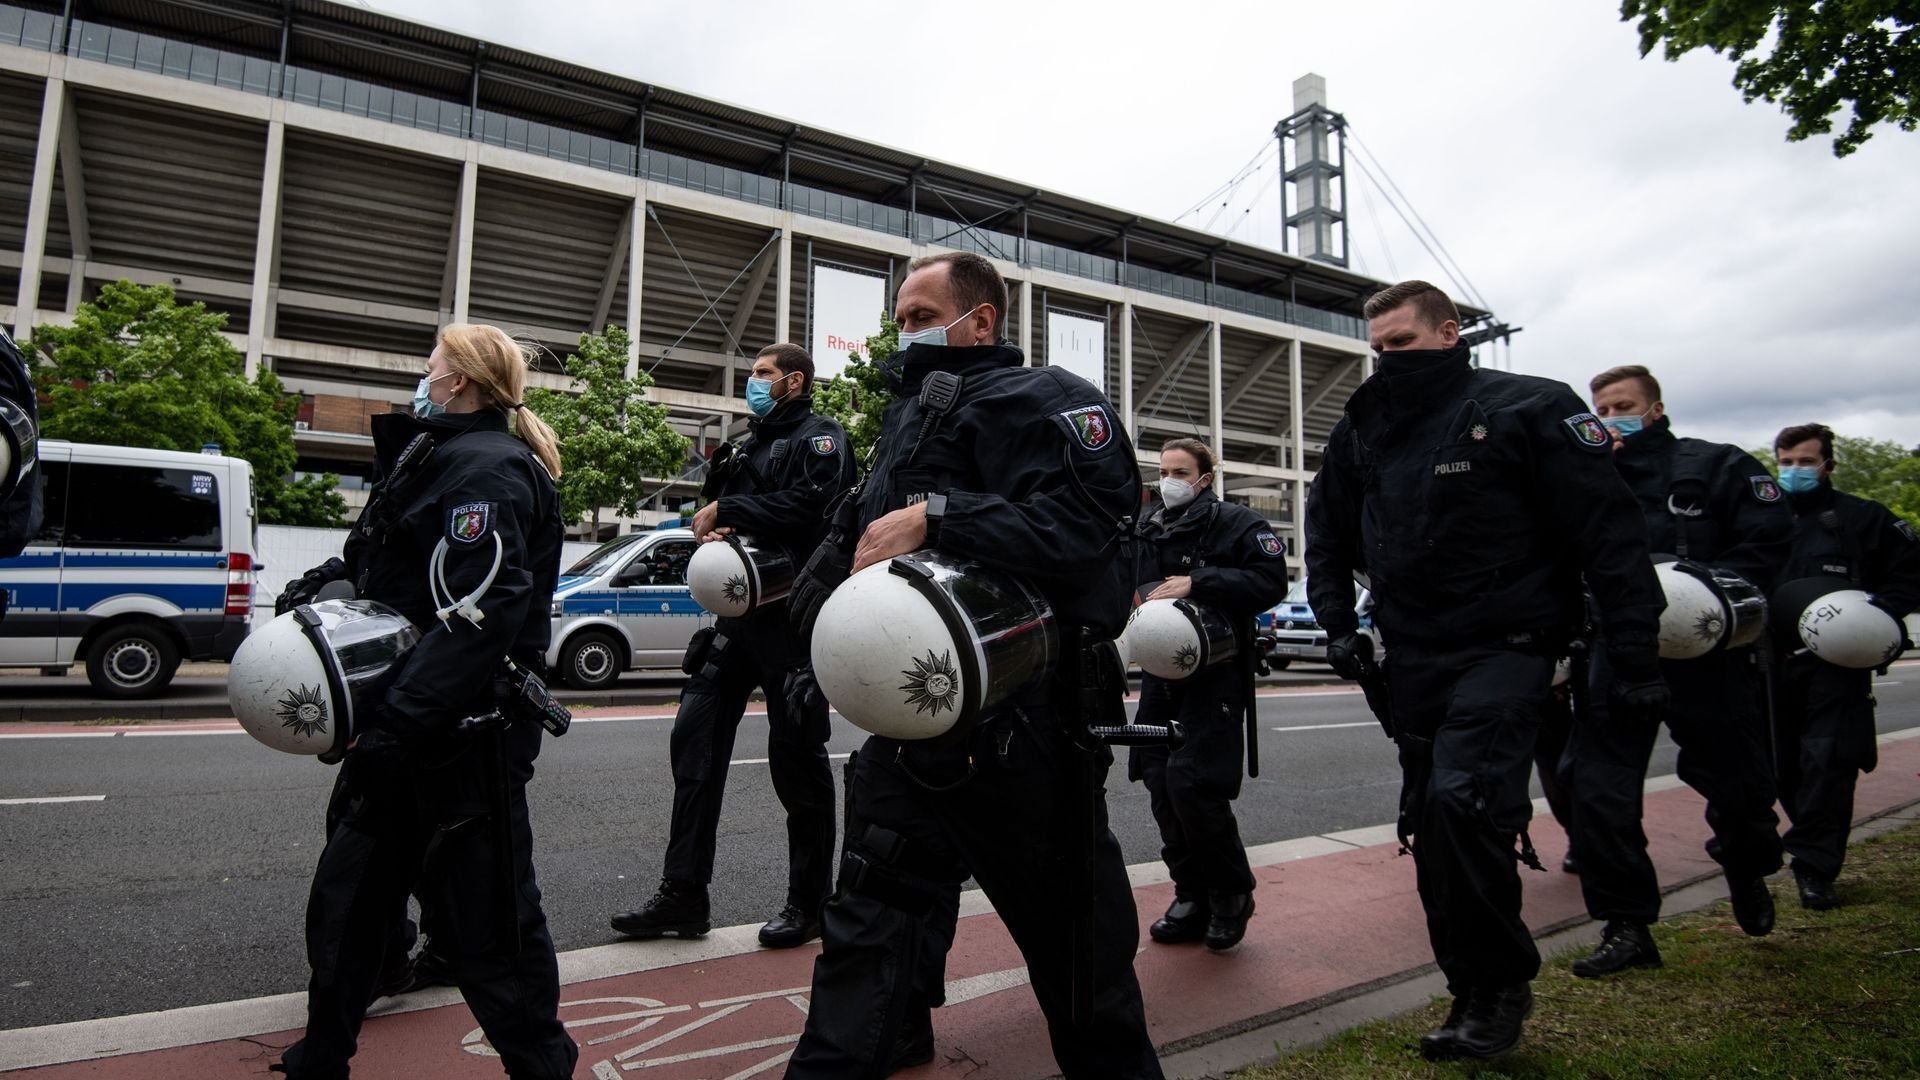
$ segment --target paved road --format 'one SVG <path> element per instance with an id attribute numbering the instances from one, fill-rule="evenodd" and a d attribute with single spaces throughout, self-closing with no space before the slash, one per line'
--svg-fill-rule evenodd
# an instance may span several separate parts
<path id="1" fill-rule="evenodd" d="M 30 1026 L 300 990 L 307 975 L 299 935 L 332 770 L 270 751 L 237 734 L 21 739 L 0 726 L 0 982 L 0 1028 Z M 607 914 L 641 900 L 658 875 L 670 797 L 664 718 L 582 723 L 564 740 L 549 743 L 532 791 L 540 874 L 557 943 L 563 950 L 608 943 Z M 1262 778 L 1248 783 L 1239 805 L 1245 843 L 1264 843 L 1390 821 L 1398 785 L 1391 751 L 1351 691 L 1309 690 L 1263 698 Z M 784 847 L 781 816 L 763 764 L 765 720 L 750 717 L 742 729 L 714 891 L 716 925 L 755 922 L 771 915 L 782 900 Z M 1110 778 L 1113 824 L 1130 862 L 1152 861 L 1159 846 L 1143 792 L 1117 772 Z M 1898 668 L 1880 689 L 1882 730 L 1920 726 L 1920 663 Z M 857 745 L 859 732 L 842 723 L 830 749 L 841 755 Z M 106 796 L 94 801 L 22 804 L 2 800 L 55 796 Z M 1671 772 L 1673 749 L 1663 741 L 1652 771 Z"/>

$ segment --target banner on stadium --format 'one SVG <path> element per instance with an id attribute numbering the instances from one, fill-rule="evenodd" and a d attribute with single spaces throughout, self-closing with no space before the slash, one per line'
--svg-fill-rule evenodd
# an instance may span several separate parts
<path id="1" fill-rule="evenodd" d="M 1048 365 L 1060 367 L 1087 380 L 1104 393 L 1107 389 L 1105 369 L 1106 363 L 1105 322 L 1055 311 L 1049 311 L 1047 315 L 1048 348 L 1046 358 Z"/>
<path id="2" fill-rule="evenodd" d="M 851 353 L 865 353 L 865 339 L 879 332 L 882 314 L 887 304 L 885 277 L 815 263 L 809 296 L 811 301 L 809 350 L 815 362 L 817 378 L 826 379 L 842 374 Z"/>

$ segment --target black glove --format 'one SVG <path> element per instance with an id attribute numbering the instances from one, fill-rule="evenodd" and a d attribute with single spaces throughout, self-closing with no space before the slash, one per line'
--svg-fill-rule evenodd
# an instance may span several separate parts
<path id="1" fill-rule="evenodd" d="M 819 611 L 833 591 L 851 575 L 851 555 L 830 537 L 815 550 L 806 566 L 797 577 L 788 598 L 790 627 L 803 644 L 809 642 Z"/>
<path id="2" fill-rule="evenodd" d="M 1617 651 L 1610 650 L 1608 656 L 1611 678 L 1610 696 L 1615 708 L 1625 714 L 1645 719 L 1660 718 L 1670 708 L 1672 701 L 1671 691 L 1662 677 L 1656 657 L 1643 650 Z"/>
<path id="3" fill-rule="evenodd" d="M 387 731 L 375 728 L 358 735 L 347 752 L 343 766 L 347 784 L 363 798 L 381 799 L 406 789 L 415 770 L 415 755 L 405 742 Z"/>
<path id="4" fill-rule="evenodd" d="M 816 709 L 825 703 L 823 695 L 810 665 L 805 665 L 790 671 L 784 682 L 783 693 L 789 714 L 797 718 L 803 716 L 808 709 Z"/>
<path id="5" fill-rule="evenodd" d="M 281 615 L 299 605 L 311 602 L 321 589 L 330 583 L 344 579 L 347 575 L 347 565 L 338 557 L 333 557 L 308 571 L 299 578 L 289 583 L 275 601 L 275 615 Z"/>
<path id="6" fill-rule="evenodd" d="M 1354 630 L 1331 640 L 1327 647 L 1327 662 L 1342 679 L 1361 682 L 1370 681 L 1378 677 L 1380 671 L 1373 657 L 1373 643 L 1371 638 Z"/>

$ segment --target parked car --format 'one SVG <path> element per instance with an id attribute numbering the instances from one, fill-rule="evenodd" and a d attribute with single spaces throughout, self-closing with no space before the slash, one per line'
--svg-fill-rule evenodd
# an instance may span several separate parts
<path id="1" fill-rule="evenodd" d="M 1305 578 L 1293 583 L 1283 601 L 1260 617 L 1260 634 L 1272 642 L 1265 655 L 1273 670 L 1285 670 L 1295 659 L 1325 663 L 1328 639 L 1308 603 Z M 1356 607 L 1361 631 L 1373 639 L 1376 656 L 1382 653 L 1381 640 L 1372 620 L 1373 600 L 1369 589 L 1359 586 Z"/>
<path id="2" fill-rule="evenodd" d="M 567 570 L 559 580 L 552 603 L 553 634 L 546 658 L 550 671 L 576 689 L 600 689 L 612 685 L 623 671 L 645 668 L 678 668 L 692 634 L 714 622 L 714 616 L 696 604 L 686 583 L 686 567 L 698 543 L 690 529 L 678 527 L 619 536 L 599 546 Z"/>
<path id="3" fill-rule="evenodd" d="M 7 614 L 0 621 L 0 666 L 38 667 L 54 674 L 81 660 L 97 694 L 116 699 L 152 697 L 168 687 L 181 661 L 229 661 L 248 631 L 258 560 L 252 466 L 244 459 L 217 455 L 46 440 L 38 445 L 46 515 L 40 532 L 18 557 L 0 560 L 0 585 L 8 594 Z"/>

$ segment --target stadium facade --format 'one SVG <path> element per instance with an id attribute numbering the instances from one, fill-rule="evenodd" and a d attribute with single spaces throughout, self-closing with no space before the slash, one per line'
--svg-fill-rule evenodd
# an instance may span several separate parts
<path id="1" fill-rule="evenodd" d="M 350 492 L 364 486 L 371 415 L 404 407 L 438 327 L 452 321 L 494 322 L 566 355 L 583 332 L 624 326 L 675 423 L 703 449 L 742 421 L 744 375 L 760 345 L 781 339 L 818 343 L 829 290 L 863 276 L 885 298 L 912 256 L 954 247 L 992 257 L 1014 287 L 1008 330 L 1033 363 L 1087 362 L 1131 423 L 1148 474 L 1163 439 L 1192 433 L 1222 448 L 1224 489 L 1281 525 L 1297 566 L 1304 491 L 1346 396 L 1371 370 L 1359 305 L 1380 283 L 1323 261 L 1301 259 L 657 86 L 325 0 L 67 0 L 0 4 L 0 303 L 8 327 L 62 322 L 104 282 L 171 283 L 181 297 L 224 312 L 251 369 L 266 364 L 304 398 L 297 439 L 302 469 L 340 471 Z M 688 478 L 663 478 L 657 510 L 691 494 Z M 563 386 L 550 366 L 538 382 Z"/>

